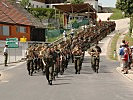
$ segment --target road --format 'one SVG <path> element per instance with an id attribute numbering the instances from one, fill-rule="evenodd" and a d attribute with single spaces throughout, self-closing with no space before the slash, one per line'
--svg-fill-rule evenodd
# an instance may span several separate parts
<path id="1" fill-rule="evenodd" d="M 118 67 L 118 62 L 111 61 L 109 60 L 104 56 L 101 57 L 100 68 L 99 74 L 94 73 L 91 68 L 90 65 L 90 57 L 86 56 L 84 61 L 82 70 L 80 75 L 75 75 L 74 72 L 74 65 L 70 63 L 68 68 L 63 76 L 60 76 L 54 81 L 52 86 L 48 86 L 45 76 L 42 75 L 42 73 L 38 73 L 33 76 L 29 76 L 26 69 L 26 65 L 25 63 L 17 67 L 3 72 L 4 77 L 0 83 L 0 100 L 132 100 L 133 98 L 133 86 L 132 82 L 127 79 L 119 74 L 116 70 L 117 65 Z"/>
<path id="2" fill-rule="evenodd" d="M 88 54 L 86 52 L 86 54 L 81 72 L 81 74 L 73 74 L 75 73 L 74 68 L 74 64 L 70 63 L 69 64 L 68 68 L 65 72 L 64 75 L 60 76 L 54 81 L 52 86 L 49 86 L 45 77 L 41 72 L 34 74 L 34 76 L 29 76 L 27 71 L 26 68 L 26 63 L 20 64 L 11 69 L 3 70 L 2 75 L 2 77 L 0 83 L 0 100 L 133 100 L 133 82 L 128 79 L 124 77 L 116 71 L 116 67 L 120 64 L 116 61 L 112 61 L 110 60 L 106 57 L 107 50 L 107 44 L 109 43 L 109 39 L 115 34 L 113 33 L 101 41 L 99 45 L 101 46 L 103 51 L 105 51 L 106 51 L 106 53 L 104 52 L 101 54 L 100 69 L 99 74 L 94 73 L 91 68 L 90 65 L 90 58 Z"/>

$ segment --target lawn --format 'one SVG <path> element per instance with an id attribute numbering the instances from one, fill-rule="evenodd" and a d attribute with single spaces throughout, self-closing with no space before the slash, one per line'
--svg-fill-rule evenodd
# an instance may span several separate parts
<path id="1" fill-rule="evenodd" d="M 129 37 L 129 34 L 127 34 L 124 39 L 128 42 L 129 42 L 129 46 L 133 46 L 133 39 L 130 35 Z"/>
<path id="2" fill-rule="evenodd" d="M 120 34 L 117 33 L 117 35 L 116 33 L 112 40 L 110 47 L 110 48 L 109 52 L 110 50 L 109 54 L 109 58 L 113 60 L 117 60 L 117 53 L 115 57 L 114 55 L 114 50 L 116 50 L 116 47 L 118 39 L 120 35 Z"/>
<path id="3" fill-rule="evenodd" d="M 110 18 L 111 20 L 115 20 L 122 19 L 125 17 L 122 15 L 122 11 L 115 8 L 112 8 L 113 13 Z"/>

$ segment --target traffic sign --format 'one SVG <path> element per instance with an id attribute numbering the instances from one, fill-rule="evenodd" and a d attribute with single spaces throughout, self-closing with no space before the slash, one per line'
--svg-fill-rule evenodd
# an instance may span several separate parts
<path id="1" fill-rule="evenodd" d="M 27 38 L 23 38 L 25 37 L 21 38 L 20 37 L 20 42 L 26 42 L 27 40 Z"/>
<path id="2" fill-rule="evenodd" d="M 7 38 L 6 41 L 7 46 L 8 44 L 8 48 L 18 48 L 19 47 L 18 44 L 18 38 Z"/>

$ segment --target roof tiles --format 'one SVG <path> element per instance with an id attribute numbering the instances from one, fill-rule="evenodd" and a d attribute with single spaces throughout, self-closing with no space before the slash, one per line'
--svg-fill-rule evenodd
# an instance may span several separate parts
<path id="1" fill-rule="evenodd" d="M 19 10 L 13 5 L 9 2 L 5 0 L 1 0 L 0 3 L 0 22 L 4 22 L 8 23 L 19 24 L 26 25 L 35 26 L 33 24 L 27 17 L 24 13 L 25 12 L 22 12 Z"/>

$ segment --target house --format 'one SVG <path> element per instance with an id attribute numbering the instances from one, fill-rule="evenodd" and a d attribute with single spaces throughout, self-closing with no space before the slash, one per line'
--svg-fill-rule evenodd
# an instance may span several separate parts
<path id="1" fill-rule="evenodd" d="M 43 26 L 40 22 L 24 9 L 17 4 L 8 0 L 1 0 L 0 3 L 0 40 L 6 40 L 6 38 L 15 38 L 15 37 L 19 39 L 23 37 L 27 38 L 28 41 L 45 41 L 45 32 Z"/>
<path id="2" fill-rule="evenodd" d="M 98 13 L 98 0 L 85 0 L 85 3 L 88 3 L 93 6 L 93 7 Z"/>
<path id="3" fill-rule="evenodd" d="M 68 0 L 29 0 L 30 5 L 34 8 L 53 8 L 53 5 L 63 3 L 67 1 Z M 17 3 L 19 3 L 23 0 L 16 0 Z"/>
<path id="4" fill-rule="evenodd" d="M 64 14 L 64 22 L 63 20 L 64 24 L 64 27 L 68 27 L 70 21 L 73 21 L 75 19 L 79 22 L 83 21 L 84 19 L 87 20 L 88 20 L 88 25 L 91 21 L 94 25 L 96 22 L 96 11 L 89 3 L 86 3 L 82 4 L 69 4 L 57 5 L 53 6 Z"/>
<path id="5" fill-rule="evenodd" d="M 29 0 L 30 3 L 33 8 L 46 8 L 46 6 L 45 1 L 47 0 Z"/>

